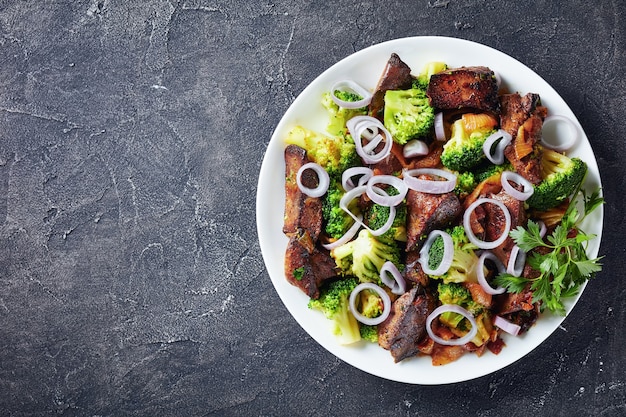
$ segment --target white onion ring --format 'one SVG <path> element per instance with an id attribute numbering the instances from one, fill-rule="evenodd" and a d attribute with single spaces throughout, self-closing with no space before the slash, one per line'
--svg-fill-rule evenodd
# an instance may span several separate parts
<path id="1" fill-rule="evenodd" d="M 351 227 L 346 231 L 346 233 L 338 239 L 332 242 L 326 244 L 322 244 L 323 247 L 328 250 L 332 250 L 352 240 L 357 233 L 360 229 L 362 225 L 362 217 L 361 213 L 357 217 L 360 221 L 355 221 Z"/>
<path id="2" fill-rule="evenodd" d="M 363 221 L 362 216 L 357 216 L 349 210 L 349 203 L 354 199 L 366 192 L 366 186 L 363 185 L 346 192 L 339 201 L 339 206 L 357 222 L 374 236 L 380 236 L 390 229 L 395 219 L 396 211 L 395 205 L 390 207 L 389 216 L 385 224 L 378 229 L 374 230 L 368 227 Z"/>
<path id="3" fill-rule="evenodd" d="M 409 141 L 404 145 L 403 150 L 403 156 L 406 158 L 411 158 L 419 156 L 428 155 L 429 151 L 428 145 L 423 141 L 416 139 L 414 139 Z"/>
<path id="4" fill-rule="evenodd" d="M 391 300 L 389 296 L 382 288 L 375 284 L 367 282 L 369 283 L 361 283 L 356 286 L 351 293 L 349 299 L 349 307 L 356 320 L 366 325 L 374 326 L 379 324 L 386 320 L 391 311 Z M 366 317 L 359 312 L 356 306 L 356 299 L 360 292 L 366 289 L 373 290 L 380 296 L 383 302 L 383 312 L 378 317 L 372 318 Z"/>
<path id="5" fill-rule="evenodd" d="M 358 109 L 367 106 L 371 101 L 373 95 L 360 85 L 352 80 L 342 80 L 335 83 L 330 90 L 333 101 L 340 107 L 348 109 Z M 336 90 L 347 91 L 360 95 L 362 99 L 354 102 L 350 102 L 339 99 L 334 93 Z"/>
<path id="6" fill-rule="evenodd" d="M 386 261 L 381 268 L 380 272 L 380 276 L 381 280 L 386 286 L 390 288 L 392 293 L 397 295 L 401 295 L 405 293 L 406 289 L 406 282 L 397 267 L 394 263 L 390 261 Z"/>
<path id="7" fill-rule="evenodd" d="M 423 270 L 427 275 L 438 276 L 445 274 L 449 269 L 452 263 L 454 252 L 454 245 L 451 236 L 446 232 L 439 230 L 433 230 L 428 236 L 419 253 L 419 262 Z M 433 243 L 438 236 L 442 237 L 444 244 L 444 252 L 440 265 L 435 269 L 431 269 L 429 266 L 429 252 Z"/>
<path id="8" fill-rule="evenodd" d="M 505 292 L 505 288 L 501 287 L 495 288 L 491 287 L 487 281 L 484 272 L 484 263 L 487 258 L 495 263 L 499 273 L 505 272 L 506 268 L 493 252 L 485 251 L 480 255 L 476 268 L 478 282 L 483 290 L 487 293 L 492 295 L 496 295 L 501 294 Z"/>
<path id="9" fill-rule="evenodd" d="M 403 170 L 403 180 L 407 183 L 408 187 L 416 191 L 435 194 L 442 194 L 453 191 L 456 186 L 457 182 L 457 176 L 453 173 L 445 170 L 432 168 L 416 168 L 418 169 Z M 445 179 L 445 181 L 432 180 L 428 180 L 417 178 L 418 176 L 423 174 L 437 176 Z"/>
<path id="10" fill-rule="evenodd" d="M 570 135 L 567 140 L 560 143 L 552 143 L 549 141 L 542 135 L 541 140 L 541 144 L 546 147 L 558 152 L 565 152 L 575 145 L 579 139 L 580 135 L 579 129 L 577 127 L 571 119 L 565 116 L 559 115 L 552 115 L 545 118 L 543 122 L 542 133 L 544 132 L 546 125 L 561 122 L 565 123 L 569 129 Z"/>
<path id="11" fill-rule="evenodd" d="M 520 326 L 509 321 L 500 316 L 495 316 L 494 321 L 494 325 L 498 327 L 502 330 L 514 336 L 517 336 L 521 330 Z"/>
<path id="12" fill-rule="evenodd" d="M 372 169 L 367 167 L 353 167 L 345 170 L 342 174 L 342 186 L 345 191 L 349 191 L 356 187 L 352 179 L 352 178 L 356 176 L 360 176 L 357 184 L 360 186 L 366 184 L 373 175 Z"/>
<path id="13" fill-rule="evenodd" d="M 479 198 L 472 203 L 465 211 L 463 217 L 463 223 L 466 234 L 471 243 L 475 244 L 479 249 L 492 249 L 497 247 L 505 241 L 510 231 L 511 225 L 511 216 L 509 211 L 505 205 L 500 201 L 490 198 Z M 470 219 L 473 212 L 477 207 L 486 203 L 496 204 L 503 212 L 505 217 L 505 230 L 499 238 L 491 242 L 483 241 L 477 238 L 472 229 Z"/>
<path id="14" fill-rule="evenodd" d="M 525 265 L 526 257 L 526 252 L 521 250 L 518 245 L 514 245 L 510 253 L 509 258 L 507 265 L 506 272 L 511 275 L 517 277 L 521 276 Z"/>
<path id="15" fill-rule="evenodd" d="M 376 118 L 369 116 L 356 116 L 348 120 L 346 124 L 354 141 L 357 154 L 359 155 L 366 164 L 374 164 L 380 162 L 390 154 L 393 140 L 391 135 L 381 122 Z M 379 132 L 383 131 L 385 144 L 382 150 L 373 155 L 373 150 L 368 150 L 368 143 L 364 146 L 361 139 L 366 131 L 371 136 L 370 129 L 374 131 L 376 136 L 369 141 L 378 141 Z"/>
<path id="16" fill-rule="evenodd" d="M 503 188 L 509 195 L 517 200 L 521 201 L 525 201 L 533 195 L 534 189 L 533 185 L 526 179 L 519 174 L 515 172 L 511 171 L 503 171 L 501 175 L 501 183 Z M 513 182 L 523 187 L 521 192 L 511 185 L 510 182 Z"/>
<path id="17" fill-rule="evenodd" d="M 330 185 L 330 181 L 329 174 L 318 164 L 313 162 L 309 162 L 300 167 L 297 173 L 296 179 L 299 190 L 303 193 L 310 197 L 320 197 L 324 195 L 327 191 Z M 317 174 L 318 178 L 318 186 L 315 188 L 310 188 L 306 187 L 302 184 L 301 179 L 303 172 L 307 170 L 307 169 L 311 169 Z"/>
<path id="18" fill-rule="evenodd" d="M 434 127 L 436 138 L 436 140 L 444 142 L 446 141 L 445 131 L 444 127 L 443 118 L 443 112 L 439 112 L 435 114 L 434 123 Z"/>
<path id="19" fill-rule="evenodd" d="M 461 306 L 454 304 L 444 304 L 433 310 L 428 316 L 426 322 L 426 329 L 431 339 L 435 342 L 441 345 L 456 346 L 461 346 L 471 341 L 477 335 L 477 324 L 472 314 Z M 466 335 L 460 338 L 454 339 L 446 340 L 436 335 L 433 331 L 431 325 L 435 318 L 446 312 L 452 312 L 463 315 L 470 323 L 472 327 Z"/>
<path id="20" fill-rule="evenodd" d="M 408 187 L 403 180 L 395 176 L 389 175 L 375 175 L 369 179 L 366 185 L 366 191 L 369 198 L 375 203 L 384 206 L 396 206 L 404 200 L 408 191 Z M 376 186 L 378 184 L 383 184 L 392 186 L 400 193 L 396 195 L 390 195 L 383 189 Z"/>
<path id="21" fill-rule="evenodd" d="M 503 164 L 505 159 L 504 150 L 508 144 L 512 141 L 512 137 L 509 133 L 502 129 L 500 129 L 488 136 L 483 145 L 483 152 L 487 158 L 494 164 L 499 165 Z M 495 148 L 492 154 L 492 150 L 495 143 Z"/>

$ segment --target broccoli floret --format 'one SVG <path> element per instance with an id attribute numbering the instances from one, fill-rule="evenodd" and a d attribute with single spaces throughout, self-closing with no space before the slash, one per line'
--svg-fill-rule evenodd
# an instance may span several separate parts
<path id="1" fill-rule="evenodd" d="M 343 172 L 348 168 L 361 165 L 361 160 L 357 153 L 354 142 L 350 136 L 327 136 L 300 126 L 295 126 L 288 134 L 286 140 L 286 144 L 294 144 L 306 150 L 310 160 L 319 164 L 332 176 L 340 178 Z"/>
<path id="2" fill-rule="evenodd" d="M 471 131 L 465 131 L 463 119 L 459 119 L 451 125 L 451 137 L 443 146 L 443 150 L 441 156 L 441 162 L 445 167 L 455 171 L 461 172 L 468 171 L 480 164 L 486 158 L 483 149 L 483 145 L 485 141 L 494 130 L 490 128 L 482 128 Z"/>
<path id="3" fill-rule="evenodd" d="M 376 238 L 388 244 L 392 244 L 394 241 L 403 242 L 407 242 L 407 232 L 406 228 L 407 214 L 406 204 L 402 203 L 395 207 L 396 211 L 396 214 L 390 229 Z M 375 204 L 371 204 L 367 209 L 364 218 L 365 224 L 373 230 L 376 230 L 383 226 L 388 220 L 390 211 L 390 207 Z"/>
<path id="4" fill-rule="evenodd" d="M 315 299 L 310 299 L 308 303 L 308 308 L 319 310 L 329 319 L 333 321 L 333 334 L 338 337 L 340 344 L 346 344 L 355 343 L 361 339 L 360 333 L 359 324 L 349 309 L 349 298 L 351 293 L 358 284 L 358 280 L 352 277 L 327 282 L 321 286 L 319 298 Z"/>
<path id="5" fill-rule="evenodd" d="M 331 254 L 337 265 L 344 275 L 350 275 L 355 276 L 362 282 L 370 282 L 381 284 L 380 274 L 380 270 L 386 261 L 391 261 L 397 266 L 400 271 L 404 268 L 401 262 L 399 246 L 394 243 L 389 244 L 379 240 L 366 229 L 362 229 L 354 240 L 337 247 L 331 250 Z"/>
<path id="6" fill-rule="evenodd" d="M 331 92 L 325 92 L 322 96 L 321 103 L 328 113 L 330 118 L 329 122 L 326 128 L 327 132 L 335 136 L 345 136 L 348 131 L 346 124 L 347 121 L 353 117 L 367 114 L 367 106 L 356 109 L 349 109 L 338 106 L 333 100 L 332 97 Z M 346 91 L 336 90 L 334 93 L 336 97 L 344 101 L 354 102 L 362 99 L 362 97 L 354 93 Z"/>
<path id="7" fill-rule="evenodd" d="M 587 171 L 587 166 L 585 162 L 578 158 L 570 158 L 558 152 L 548 149 L 544 149 L 541 162 L 542 174 L 543 179 L 539 184 L 534 186 L 534 192 L 527 201 L 529 206 L 537 210 L 546 210 L 557 206 L 564 201 L 578 189 L 583 181 Z"/>
<path id="8" fill-rule="evenodd" d="M 473 169 L 474 175 L 476 180 L 476 184 L 480 183 L 496 174 L 500 174 L 505 171 L 515 171 L 512 165 L 509 161 L 505 161 L 502 165 L 495 165 L 488 161 L 482 163 L 477 167 Z"/>
<path id="9" fill-rule="evenodd" d="M 339 205 L 341 199 L 345 192 L 339 179 L 332 178 L 328 190 L 322 201 L 322 214 L 324 222 L 324 230 L 330 238 L 338 239 L 344 235 L 354 222 L 354 219 L 344 210 Z M 353 213 L 357 213 L 357 200 L 355 199 L 350 203 L 348 207 Z"/>
<path id="10" fill-rule="evenodd" d="M 360 335 L 363 340 L 374 343 L 378 343 L 378 333 L 377 326 L 372 326 L 368 325 L 360 324 Z"/>
<path id="11" fill-rule="evenodd" d="M 442 279 L 444 283 L 477 282 L 475 270 L 478 260 L 476 253 L 477 247 L 469 241 L 466 234 L 463 226 L 459 225 L 447 231 L 452 238 L 454 249 L 453 259 L 450 267 L 447 272 L 440 276 L 431 276 L 431 278 L 438 279 Z M 433 241 L 429 253 L 429 267 L 435 269 L 441 262 L 443 255 L 443 239 L 439 237 Z"/>
<path id="12" fill-rule="evenodd" d="M 445 70 L 449 67 L 443 62 L 432 61 L 427 63 L 423 68 L 419 75 L 414 79 L 413 84 L 414 88 L 418 88 L 427 89 L 428 85 L 430 81 L 430 77 L 434 74 Z"/>
<path id="13" fill-rule="evenodd" d="M 455 304 L 464 308 L 476 318 L 485 311 L 485 307 L 473 300 L 470 292 L 463 284 L 457 283 L 438 283 L 438 295 L 439 301 L 443 304 Z M 452 329 L 460 330 L 464 332 L 469 330 L 469 322 L 460 314 L 452 312 L 445 312 L 439 316 L 439 321 Z"/>
<path id="14" fill-rule="evenodd" d="M 429 105 L 429 100 L 424 89 L 420 88 L 413 88 L 405 90 L 389 90 L 385 93 L 384 100 L 384 109 L 383 122 L 395 142 L 402 145 L 406 144 L 410 140 L 416 138 L 422 138 L 430 134 L 433 128 L 435 112 L 433 107 Z"/>
<path id="15" fill-rule="evenodd" d="M 473 191 L 477 184 L 475 175 L 471 172 L 467 171 L 462 173 L 457 173 L 457 184 L 454 189 L 453 192 L 457 194 L 460 198 L 464 198 L 468 195 Z"/>

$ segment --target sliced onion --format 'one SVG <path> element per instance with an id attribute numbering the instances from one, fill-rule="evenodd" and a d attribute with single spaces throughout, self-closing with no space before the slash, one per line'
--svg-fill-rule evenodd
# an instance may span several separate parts
<path id="1" fill-rule="evenodd" d="M 458 346 L 463 345 L 471 341 L 476 335 L 478 330 L 476 321 L 472 314 L 468 311 L 460 306 L 455 304 L 444 304 L 433 310 L 431 314 L 427 317 L 426 324 L 426 329 L 431 339 L 436 343 L 441 345 Z M 432 329 L 431 325 L 435 318 L 446 312 L 452 312 L 463 315 L 471 324 L 471 329 L 466 335 L 460 338 L 446 340 L 436 335 Z"/>
<path id="2" fill-rule="evenodd" d="M 326 244 L 322 244 L 323 247 L 328 250 L 332 250 L 352 240 L 356 235 L 360 229 L 362 225 L 362 217 L 360 213 L 357 217 L 358 221 L 355 221 L 351 227 L 347 230 L 345 234 L 338 239 L 332 242 Z"/>
<path id="3" fill-rule="evenodd" d="M 486 293 L 493 295 L 501 294 L 505 292 L 505 288 L 501 287 L 495 288 L 491 287 L 487 281 L 484 272 L 484 266 L 485 260 L 489 259 L 495 263 L 499 273 L 505 272 L 506 268 L 493 252 L 485 251 L 478 257 L 480 258 L 476 267 L 478 282 Z"/>
<path id="4" fill-rule="evenodd" d="M 536 223 L 539 225 L 540 229 L 540 230 L 539 234 L 541 238 L 544 238 L 547 232 L 547 228 L 546 223 L 540 220 Z"/>
<path id="5" fill-rule="evenodd" d="M 349 191 L 357 186 L 353 183 L 353 177 L 359 176 L 360 177 L 357 183 L 360 186 L 366 184 L 372 176 L 373 172 L 371 168 L 365 167 L 353 167 L 345 170 L 342 174 L 342 185 L 345 191 Z"/>
<path id="6" fill-rule="evenodd" d="M 563 152 L 568 150 L 576 144 L 579 139 L 580 133 L 578 128 L 570 118 L 560 115 L 553 115 L 545 118 L 543 122 L 541 142 L 543 146 L 544 146 L 558 152 Z M 557 135 L 556 131 L 554 132 L 554 136 L 561 136 L 548 139 L 542 134 L 546 132 L 546 126 L 553 124 L 557 124 L 559 123 L 564 123 L 569 130 L 569 134 L 561 135 Z"/>
<path id="7" fill-rule="evenodd" d="M 483 145 L 483 151 L 486 157 L 494 164 L 499 165 L 503 164 L 505 159 L 504 150 L 508 144 L 512 141 L 512 137 L 509 133 L 502 129 L 500 129 L 488 136 Z M 495 149 L 493 148 L 495 143 Z"/>
<path id="8" fill-rule="evenodd" d="M 373 283 L 361 283 L 356 286 L 351 293 L 349 299 L 349 307 L 356 320 L 366 325 L 374 326 L 379 324 L 386 320 L 391 311 L 391 300 L 388 294 L 379 286 Z M 359 312 L 356 305 L 357 296 L 365 289 L 373 290 L 380 296 L 383 302 L 383 312 L 378 317 L 372 318 L 366 317 Z"/>
<path id="9" fill-rule="evenodd" d="M 331 88 L 331 96 L 334 102 L 340 107 L 350 109 L 356 109 L 367 106 L 371 102 L 372 94 L 360 85 L 352 80 L 343 80 L 335 83 Z M 357 94 L 363 98 L 358 101 L 350 102 L 339 99 L 334 93 L 336 90 L 347 91 Z"/>
<path id="10" fill-rule="evenodd" d="M 408 191 L 408 187 L 404 181 L 396 176 L 388 175 L 375 175 L 369 179 L 366 185 L 366 191 L 368 196 L 374 203 L 385 206 L 396 206 L 404 200 Z M 400 193 L 396 195 L 390 195 L 383 189 L 375 185 L 382 184 L 393 186 Z"/>
<path id="11" fill-rule="evenodd" d="M 509 211 L 505 205 L 500 201 L 490 198 L 479 198 L 472 203 L 465 211 L 463 217 L 463 223 L 466 234 L 471 243 L 475 244 L 479 249 L 492 249 L 497 247 L 505 241 L 510 231 L 511 225 L 511 216 Z M 490 242 L 480 240 L 474 233 L 471 227 L 471 223 L 470 219 L 473 212 L 477 207 L 486 203 L 494 204 L 497 206 L 503 211 L 505 218 L 505 229 L 499 238 Z"/>
<path id="12" fill-rule="evenodd" d="M 408 187 L 416 191 L 435 194 L 443 194 L 451 191 L 456 187 L 457 181 L 457 176 L 453 173 L 445 170 L 432 168 L 416 168 L 418 169 L 404 170 L 403 173 L 403 180 L 407 183 Z M 434 180 L 429 180 L 417 178 L 418 176 L 422 174 L 436 176 L 446 179 L 444 181 Z"/>
<path id="13" fill-rule="evenodd" d="M 528 199 L 534 193 L 534 188 L 532 184 L 526 179 L 519 174 L 515 172 L 511 171 L 504 171 L 501 175 L 501 183 L 505 191 L 512 197 L 520 201 L 524 201 Z M 510 181 L 518 185 L 522 186 L 522 191 L 517 190 L 515 187 L 511 186 Z"/>
<path id="14" fill-rule="evenodd" d="M 433 230 L 428 236 L 420 251 L 419 262 L 425 274 L 435 276 L 439 276 L 445 274 L 451 266 L 454 253 L 454 245 L 451 236 L 446 232 L 439 230 Z M 443 240 L 444 246 L 444 253 L 441 262 L 436 269 L 432 269 L 429 266 L 429 251 L 435 239 L 440 236 Z"/>
<path id="15" fill-rule="evenodd" d="M 381 122 L 376 118 L 369 116 L 355 116 L 349 120 L 346 124 L 354 141 L 357 153 L 366 164 L 374 164 L 383 160 L 390 154 L 393 140 L 391 135 Z M 378 153 L 374 153 L 373 149 L 369 149 L 368 144 L 363 145 L 362 138 L 365 137 L 369 142 L 376 141 L 382 141 L 381 131 L 384 135 L 385 146 Z M 368 139 L 373 131 L 375 135 L 373 139 Z"/>
<path id="16" fill-rule="evenodd" d="M 524 269 L 526 258 L 526 252 L 521 250 L 518 245 L 514 245 L 510 253 L 506 271 L 507 273 L 516 277 L 520 277 Z"/>
<path id="17" fill-rule="evenodd" d="M 434 122 L 434 126 L 436 138 L 436 140 L 444 142 L 446 141 L 446 137 L 445 132 L 443 120 L 443 112 L 439 112 L 435 114 Z"/>
<path id="18" fill-rule="evenodd" d="M 500 316 L 495 316 L 494 321 L 494 325 L 498 327 L 502 330 L 514 336 L 517 336 L 521 330 L 521 326 L 518 325 L 507 320 Z"/>
<path id="19" fill-rule="evenodd" d="M 330 185 L 330 181 L 329 174 L 317 163 L 310 162 L 305 164 L 298 170 L 296 178 L 298 187 L 300 191 L 310 197 L 320 197 L 324 195 L 327 191 Z M 302 184 L 301 179 L 303 172 L 307 170 L 307 169 L 311 169 L 317 174 L 318 178 L 318 186 L 315 188 L 308 188 Z"/>
<path id="20" fill-rule="evenodd" d="M 429 151 L 428 145 L 423 141 L 416 139 L 414 139 L 409 141 L 404 145 L 403 150 L 403 156 L 406 158 L 411 158 L 419 156 L 428 155 Z"/>
<path id="21" fill-rule="evenodd" d="M 357 216 L 349 210 L 349 205 L 352 200 L 359 197 L 366 192 L 366 186 L 363 185 L 346 192 L 340 200 L 339 204 L 340 208 L 348 214 L 363 227 L 367 229 L 373 236 L 379 236 L 388 231 L 391 227 L 395 218 L 396 212 L 395 206 L 390 206 L 389 216 L 385 224 L 378 229 L 373 230 L 366 225 L 363 221 L 362 216 Z"/>
<path id="22" fill-rule="evenodd" d="M 397 267 L 394 263 L 390 261 L 386 261 L 381 268 L 380 273 L 380 277 L 382 281 L 386 286 L 390 288 L 392 293 L 397 295 L 401 295 L 405 293 L 406 289 L 406 282 Z"/>

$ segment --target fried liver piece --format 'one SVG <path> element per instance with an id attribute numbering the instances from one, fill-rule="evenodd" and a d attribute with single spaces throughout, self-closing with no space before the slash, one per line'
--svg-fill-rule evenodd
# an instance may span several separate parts
<path id="1" fill-rule="evenodd" d="M 374 117 L 378 118 L 382 120 L 382 113 L 384 106 L 384 100 L 385 92 L 389 90 L 394 90 L 407 89 L 411 88 L 413 79 L 411 75 L 411 68 L 405 63 L 404 63 L 396 53 L 392 53 L 385 67 L 372 98 L 369 107 L 369 114 Z"/>
<path id="2" fill-rule="evenodd" d="M 499 112 L 498 88 L 495 74 L 489 68 L 481 66 L 473 66 L 446 70 L 432 75 L 427 90 L 428 95 L 432 106 L 438 109 L 445 110 L 468 108 L 497 113 Z"/>
<path id="3" fill-rule="evenodd" d="M 390 352 L 396 363 L 413 356 L 417 355 L 420 351 L 420 343 L 426 334 L 426 319 L 436 306 L 433 297 L 427 292 L 421 286 L 417 285 L 394 301 L 390 315 L 386 320 L 378 325 L 378 337 L 379 345 Z"/>
<path id="4" fill-rule="evenodd" d="M 433 230 L 442 228 L 447 226 L 457 218 L 462 212 L 462 207 L 458 196 L 452 192 L 441 194 L 433 194 L 420 192 L 410 189 L 407 194 L 407 251 L 414 251 L 419 249 L 429 233 Z"/>
<path id="5" fill-rule="evenodd" d="M 296 177 L 300 168 L 309 161 L 305 150 L 295 145 L 288 145 L 284 151 L 285 163 L 285 207 L 283 231 L 288 236 L 295 233 L 298 233 L 300 229 L 305 230 L 314 241 L 316 242 L 321 232 L 322 224 L 322 199 L 310 197 L 301 192 L 297 184 Z M 310 188 L 316 188 L 318 180 L 316 174 L 309 169 L 302 174 L 302 184 Z"/>
<path id="6" fill-rule="evenodd" d="M 523 202 L 512 197 L 503 190 L 498 193 L 488 196 L 503 203 L 510 213 L 511 221 L 510 231 L 520 226 L 526 227 L 527 217 Z M 487 241 L 493 241 L 499 238 L 502 234 L 505 224 L 504 214 L 500 208 L 492 204 L 484 204 L 483 207 L 485 211 L 484 228 L 485 228 Z M 509 235 L 502 244 L 492 250 L 492 251 L 504 265 L 507 265 L 513 247 L 515 243 Z"/>

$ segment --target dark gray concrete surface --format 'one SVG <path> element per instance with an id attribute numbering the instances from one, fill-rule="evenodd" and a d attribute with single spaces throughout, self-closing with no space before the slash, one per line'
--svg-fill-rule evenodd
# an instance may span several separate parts
<path id="1" fill-rule="evenodd" d="M 166 0 L 126 1 L 0 1 L 0 416 L 292 416 L 451 416 L 616 416 L 626 414 L 626 383 L 624 197 L 626 121 L 626 5 L 623 1 L 587 2 L 435 0 L 381 2 Z M 304 332 L 283 307 L 266 272 L 256 234 L 255 197 L 259 168 L 272 130 L 297 94 L 327 67 L 355 51 L 388 39 L 420 35 L 452 36 L 482 42 L 519 59 L 551 83 L 579 117 L 597 155 L 607 200 L 601 253 L 605 265 L 561 328 L 527 357 L 501 371 L 469 382 L 436 387 L 405 385 L 370 376 L 336 359 Z"/>

